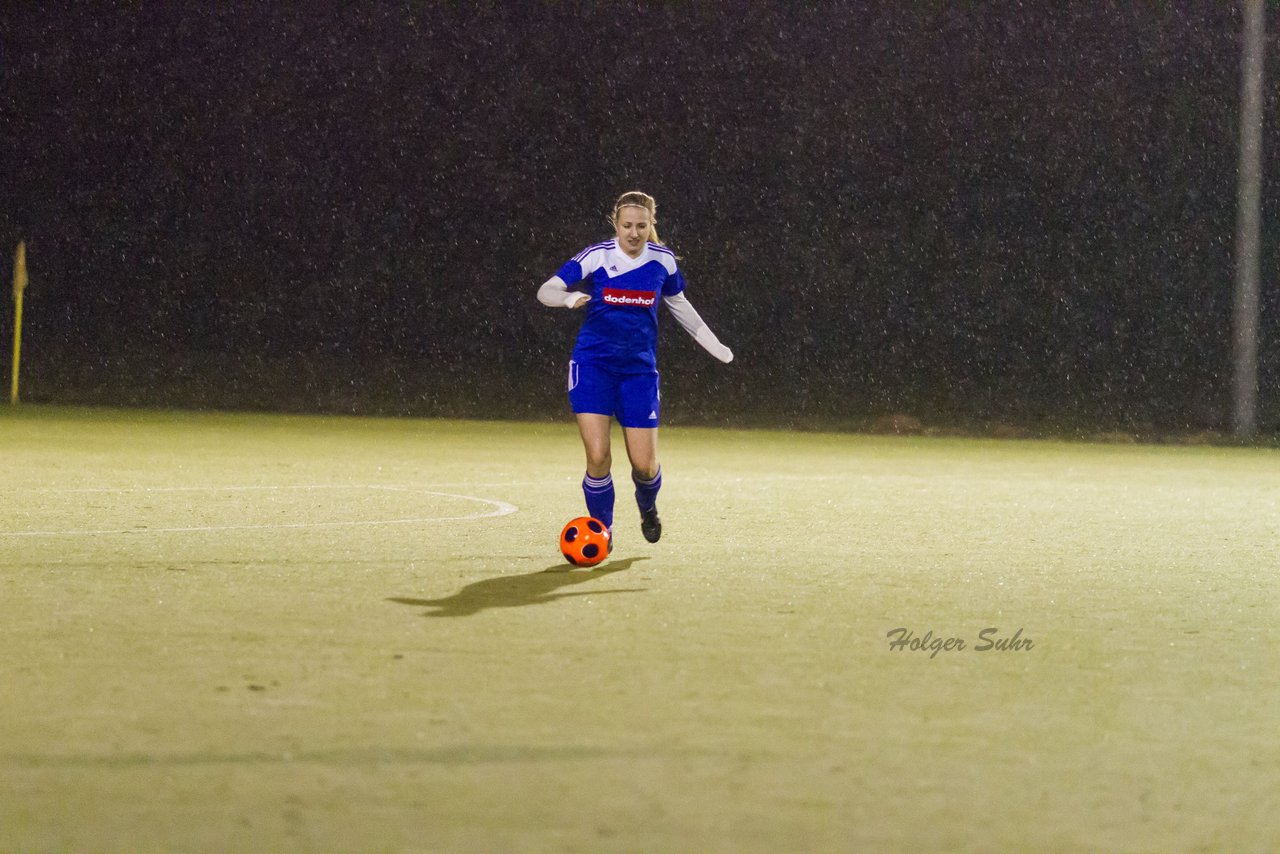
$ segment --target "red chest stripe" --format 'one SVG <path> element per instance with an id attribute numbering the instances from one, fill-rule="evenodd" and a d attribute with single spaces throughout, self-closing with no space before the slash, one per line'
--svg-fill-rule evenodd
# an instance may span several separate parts
<path id="1" fill-rule="evenodd" d="M 619 289 L 605 287 L 602 296 L 605 303 L 618 306 L 651 307 L 656 303 L 656 292 Z"/>

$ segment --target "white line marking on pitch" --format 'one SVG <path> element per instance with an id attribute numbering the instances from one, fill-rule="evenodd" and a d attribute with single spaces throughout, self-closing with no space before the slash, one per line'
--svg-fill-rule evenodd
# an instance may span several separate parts
<path id="1" fill-rule="evenodd" d="M 508 515 L 519 511 L 517 506 L 499 500 L 420 489 L 410 486 L 365 484 L 346 485 L 340 484 L 320 484 L 312 485 L 200 487 L 53 488 L 32 489 L 29 493 L 124 493 L 273 491 L 288 490 L 363 489 L 418 493 L 424 495 L 470 501 L 488 505 L 490 509 L 462 515 L 373 520 L 169 527 L 159 528 L 140 527 L 129 529 L 79 529 L 36 531 L 0 531 L 0 537 L 82 536 L 114 534 L 182 533 L 274 529 L 334 528 L 339 527 L 366 527 L 384 525 L 404 525 L 448 521 L 467 521 Z"/>

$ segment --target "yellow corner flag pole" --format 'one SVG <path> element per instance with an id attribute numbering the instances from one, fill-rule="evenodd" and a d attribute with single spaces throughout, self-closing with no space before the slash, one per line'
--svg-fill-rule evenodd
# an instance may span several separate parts
<path id="1" fill-rule="evenodd" d="M 25 257 L 25 242 L 20 242 L 15 253 L 13 284 L 13 296 L 15 308 L 12 367 L 11 396 L 11 405 L 17 405 L 19 397 L 19 369 L 21 342 L 21 329 L 23 309 L 23 294 L 28 282 Z"/>

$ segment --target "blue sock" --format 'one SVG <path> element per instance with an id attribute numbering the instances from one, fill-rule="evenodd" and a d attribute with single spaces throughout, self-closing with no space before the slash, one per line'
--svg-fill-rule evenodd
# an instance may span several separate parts
<path id="1" fill-rule="evenodd" d="M 612 528 L 615 492 L 611 473 L 602 478 L 594 478 L 587 474 L 584 478 L 582 485 L 588 513 L 592 517 L 604 523 L 607 528 Z"/>
<path id="2" fill-rule="evenodd" d="M 660 466 L 657 473 L 651 480 L 642 480 L 636 476 L 634 470 L 632 475 L 636 490 L 635 495 L 637 504 L 641 512 L 646 512 L 655 508 L 657 495 L 662 485 L 662 474 Z"/>

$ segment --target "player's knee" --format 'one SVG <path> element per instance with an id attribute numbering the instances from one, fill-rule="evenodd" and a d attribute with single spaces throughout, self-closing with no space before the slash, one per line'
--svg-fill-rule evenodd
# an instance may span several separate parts
<path id="1" fill-rule="evenodd" d="M 657 476 L 660 467 L 655 457 L 647 461 L 638 463 L 633 463 L 632 472 L 633 479 L 643 481 L 650 481 Z"/>
<path id="2" fill-rule="evenodd" d="M 611 454 L 608 450 L 603 452 L 587 450 L 587 472 L 593 477 L 603 477 L 609 473 L 611 469 Z"/>

